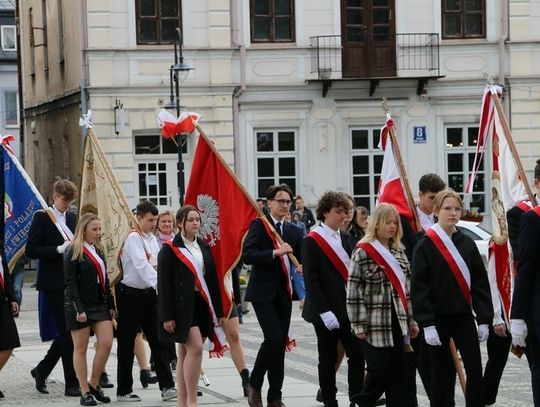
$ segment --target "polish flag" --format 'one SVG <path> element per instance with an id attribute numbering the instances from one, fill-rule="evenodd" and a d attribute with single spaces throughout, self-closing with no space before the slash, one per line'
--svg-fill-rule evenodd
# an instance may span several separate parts
<path id="1" fill-rule="evenodd" d="M 382 203 L 388 203 L 393 205 L 397 210 L 399 214 L 405 216 L 409 221 L 413 221 L 413 215 L 409 206 L 402 183 L 398 164 L 395 156 L 389 129 L 395 125 L 389 114 L 387 114 L 387 120 L 385 125 L 381 130 L 381 134 L 378 147 L 384 151 L 383 161 L 380 180 L 379 180 L 377 204 Z"/>
<path id="2" fill-rule="evenodd" d="M 195 125 L 200 119 L 201 115 L 193 112 L 182 112 L 178 118 L 163 109 L 162 111 L 158 112 L 157 121 L 161 128 L 163 138 L 174 138 L 176 135 L 181 134 L 191 133 L 195 130 Z"/>

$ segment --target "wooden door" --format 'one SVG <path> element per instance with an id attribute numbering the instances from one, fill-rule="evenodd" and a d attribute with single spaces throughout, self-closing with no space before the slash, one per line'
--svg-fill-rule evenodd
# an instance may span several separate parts
<path id="1" fill-rule="evenodd" d="M 344 78 L 391 77 L 396 75 L 396 65 L 394 9 L 395 0 L 341 0 L 342 44 L 342 73 Z"/>

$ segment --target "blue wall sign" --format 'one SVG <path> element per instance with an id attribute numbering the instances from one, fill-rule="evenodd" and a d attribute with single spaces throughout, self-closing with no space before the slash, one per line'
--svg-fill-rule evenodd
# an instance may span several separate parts
<path id="1" fill-rule="evenodd" d="M 414 127 L 413 128 L 413 142 L 416 143 L 426 143 L 427 139 L 426 126 L 416 126 Z"/>

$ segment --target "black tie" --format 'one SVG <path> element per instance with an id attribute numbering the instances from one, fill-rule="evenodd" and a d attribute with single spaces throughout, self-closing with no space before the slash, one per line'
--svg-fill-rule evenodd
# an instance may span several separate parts
<path id="1" fill-rule="evenodd" d="M 276 225 L 276 229 L 278 234 L 281 236 L 282 236 L 281 222 L 278 222 Z"/>

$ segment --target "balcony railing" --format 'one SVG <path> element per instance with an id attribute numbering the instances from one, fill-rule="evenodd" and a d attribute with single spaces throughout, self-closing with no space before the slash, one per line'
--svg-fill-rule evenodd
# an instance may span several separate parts
<path id="1" fill-rule="evenodd" d="M 340 35 L 315 36 L 310 38 L 312 50 L 311 57 L 311 73 L 318 73 L 318 79 L 326 80 L 340 79 L 344 77 L 354 78 L 354 75 L 347 74 L 348 66 L 344 66 L 344 53 L 348 52 L 348 60 L 345 64 L 361 65 L 363 61 L 354 61 L 355 58 L 365 58 L 366 62 L 376 56 L 377 48 L 381 44 L 386 47 L 393 46 L 388 44 L 395 44 L 395 51 L 388 50 L 388 64 L 395 67 L 395 77 L 406 78 L 440 77 L 439 56 L 439 33 L 397 33 L 394 41 L 388 34 L 376 35 L 360 34 L 346 42 L 344 36 Z M 359 76 L 357 78 L 371 78 L 381 76 L 369 71 L 367 67 L 367 74 Z M 395 62 L 390 58 L 395 57 Z"/>

